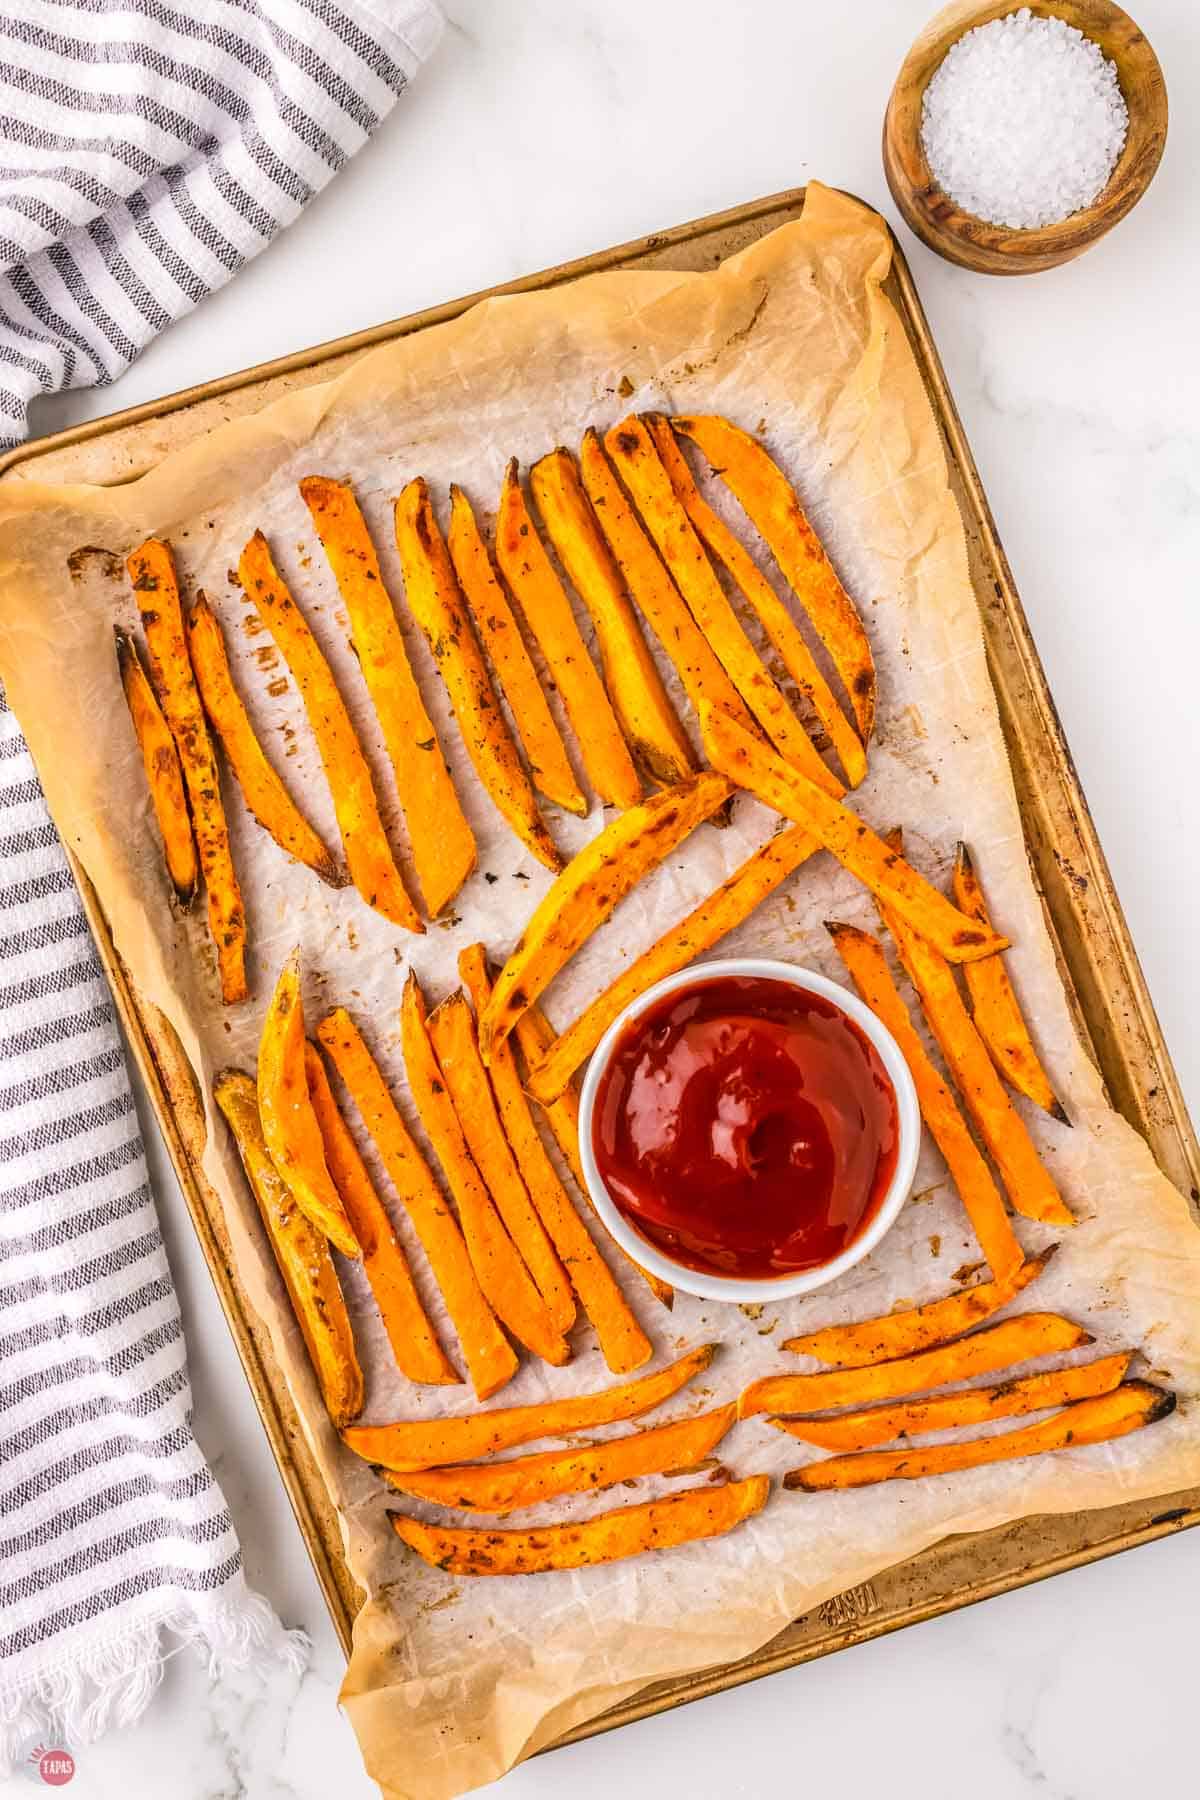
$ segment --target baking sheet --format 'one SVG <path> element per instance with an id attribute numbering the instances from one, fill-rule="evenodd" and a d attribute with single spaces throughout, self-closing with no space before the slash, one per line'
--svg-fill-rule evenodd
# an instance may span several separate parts
<path id="1" fill-rule="evenodd" d="M 87 665 L 89 628 L 111 617 L 112 599 L 98 558 L 85 563 L 76 593 L 66 594 L 30 558 L 33 516 L 59 549 L 84 537 L 123 549 L 147 528 L 171 530 L 179 537 L 186 567 L 203 581 L 228 618 L 236 618 L 236 600 L 222 584 L 224 571 L 247 532 L 244 521 L 279 521 L 276 548 L 306 601 L 327 610 L 315 616 L 324 629 L 333 606 L 300 502 L 288 494 L 275 514 L 269 494 L 283 492 L 293 475 L 318 467 L 372 477 L 377 505 L 419 466 L 439 483 L 454 474 L 482 497 L 497 489 L 500 465 L 509 449 L 530 456 L 562 436 L 571 441 L 588 421 L 608 423 L 626 403 L 721 407 L 754 426 L 750 395 L 768 411 L 768 440 L 785 455 L 859 598 L 865 601 L 881 660 L 884 728 L 863 810 L 879 825 L 899 815 L 922 825 L 910 838 L 913 853 L 932 874 L 967 821 L 1001 921 L 1021 940 L 1016 972 L 1034 1009 L 1053 1073 L 1081 1118 L 1070 1146 L 1057 1148 L 1068 1194 L 1076 1201 L 1087 1187 L 1099 1212 L 1058 1260 L 1057 1289 L 1043 1288 L 1038 1303 L 1058 1302 L 1104 1326 L 1103 1341 L 1113 1343 L 1129 1307 L 1135 1328 L 1186 1393 L 1193 1382 L 1194 1321 L 1176 1301 L 1176 1288 L 1194 1286 L 1194 1246 L 1182 1205 L 1150 1171 L 1124 1125 L 1105 1112 L 1096 1077 L 1078 1050 L 1028 877 L 991 698 L 984 685 L 982 649 L 957 521 L 945 487 L 941 447 L 916 371 L 890 308 L 863 279 L 869 267 L 880 278 L 888 255 L 886 234 L 872 216 L 816 189 L 801 225 L 753 250 L 722 278 L 620 277 L 593 283 L 591 296 L 547 296 L 543 303 L 502 302 L 426 340 L 424 356 L 411 344 L 372 358 L 334 393 L 319 388 L 273 412 L 264 423 L 233 427 L 197 457 L 187 452 L 164 470 L 112 495 L 57 495 L 48 507 L 34 489 L 0 513 L 0 543 L 13 578 L 39 586 L 44 611 L 16 619 L 6 606 L 0 661 L 39 754 L 54 735 L 37 736 L 44 719 L 23 704 L 21 681 L 36 662 L 44 680 L 52 637 L 59 653 L 72 639 Z M 1182 1484 L 1195 1478 L 1192 1432 L 1186 1407 L 1173 1422 L 1108 1453 L 1089 1452 L 1029 1471 L 995 1472 L 981 1496 L 964 1503 L 966 1477 L 912 1507 L 919 1490 L 905 1496 L 906 1532 L 873 1538 L 877 1520 L 857 1520 L 853 1530 L 820 1528 L 817 1543 L 808 1542 L 799 1503 L 779 1496 L 762 1520 L 721 1547 L 682 1553 L 679 1559 L 632 1565 L 622 1581 L 635 1615 L 618 1616 L 603 1571 L 570 1578 L 568 1614 L 596 1576 L 606 1583 L 602 1605 L 619 1650 L 614 1670 L 597 1630 L 577 1664 L 567 1671 L 557 1648 L 549 1664 L 536 1656 L 522 1664 L 509 1638 L 498 1659 L 509 1676 L 488 1715 L 477 1692 L 456 1691 L 469 1729 L 441 1760 L 450 1791 L 541 1740 L 649 1677 L 743 1653 L 799 1611 L 856 1578 L 865 1564 L 889 1561 L 961 1524 L 987 1523 L 1035 1508 L 1072 1507 Z M 65 765 L 54 771 L 43 752 L 40 757 L 60 822 L 72 777 L 70 822 L 142 992 L 167 993 L 153 982 L 159 973 L 179 983 L 172 1004 L 204 1012 L 204 998 L 191 981 L 192 960 L 176 952 L 161 956 L 163 921 L 146 930 L 141 901 L 158 859 L 151 832 L 143 828 L 144 844 L 131 849 L 128 801 L 137 784 L 94 780 Z M 897 1238 L 890 1239 L 888 1270 L 857 1272 L 855 1288 L 845 1288 L 847 1308 L 860 1313 L 880 1300 L 935 1291 L 953 1273 L 956 1221 L 943 1196 L 934 1193 L 910 1210 L 901 1257 Z M 747 947 L 793 946 L 793 952 L 827 967 L 818 920 L 832 909 L 847 917 L 864 917 L 862 897 L 825 867 L 816 897 L 803 891 L 803 875 L 790 899 L 759 915 L 743 939 Z M 682 877 L 669 870 L 659 917 L 630 913 L 620 940 L 634 954 L 638 929 L 652 933 L 667 921 L 669 902 L 685 905 L 681 881 L 736 860 L 733 831 L 696 840 Z M 466 1600 L 420 1616 L 406 1642 L 406 1660 L 417 1660 L 426 1679 L 437 1673 L 436 1657 L 461 1647 Z M 362 974 L 343 975 L 351 925 L 374 924 L 359 908 L 353 919 L 336 914 L 329 915 L 306 903 L 299 912 L 300 935 L 319 947 L 323 967 L 367 992 Z M 738 1544 L 773 1556 L 786 1551 L 788 1559 L 765 1596 L 757 1591 L 757 1577 L 736 1580 L 739 1604 L 726 1605 L 718 1590 L 743 1554 Z M 448 390 L 460 410 L 474 398 L 481 455 L 465 458 L 453 432 L 440 435 L 432 416 Z M 404 1744 L 375 1744 L 400 1783 L 398 1754 L 423 1760 L 411 1681 L 404 1690 Z M 251 905 L 277 955 L 280 920 L 267 903 L 295 911 L 293 895 L 280 899 L 278 876 L 264 873 L 261 906 Z M 513 910 L 485 897 L 486 905 L 463 921 L 464 932 L 481 916 L 489 943 L 498 950 L 514 927 Z M 395 1606 L 370 1611 L 350 1679 L 352 1686 L 377 1666 L 364 1658 L 364 1645 L 379 1647 L 379 1627 L 393 1631 Z M 435 995 L 446 985 L 454 933 L 421 945 L 414 960 L 432 975 Z M 636 1632 L 637 1608 L 659 1614 L 684 1588 L 687 1630 Z M 731 1459 L 739 1469 L 765 1466 L 753 1423 L 740 1428 Z M 412 1568 L 385 1557 L 381 1572 L 400 1583 L 405 1609 L 420 1599 Z M 377 1500 L 369 1497 L 352 1523 L 351 1566 L 365 1567 L 358 1531 L 368 1534 Z M 1126 1273 L 1132 1243 L 1140 1256 L 1132 1280 L 1098 1290 L 1095 1277 L 1103 1260 Z M 378 1711 L 397 1715 L 392 1692 L 377 1700 L 360 1693 L 350 1705 L 360 1727 Z M 746 1361 L 758 1373 L 770 1360 L 766 1318 L 755 1323 Z M 99 685 L 93 723 L 101 737 L 124 717 Z M 688 1342 L 708 1333 L 711 1319 L 686 1317 L 683 1301 L 670 1333 Z M 1119 1193 L 1091 1182 L 1091 1163 L 1102 1159 L 1129 1177 Z M 518 884 L 523 871 L 532 897 L 539 876 L 514 866 L 489 870 Z M 491 1671 L 475 1640 L 472 1679 L 486 1687 Z M 357 463 L 350 429 L 361 430 L 370 446 L 370 461 Z M 190 516 L 195 500 L 219 498 L 229 496 L 218 512 Z M 504 1609 L 493 1583 L 479 1583 L 489 1596 L 476 1602 L 490 1613 Z M 718 1388 L 731 1392 L 738 1363 L 730 1352 Z M 92 718 L 91 689 L 86 682 L 72 693 Z M 432 1715 L 447 1702 L 445 1684 L 440 1694 L 424 1689 Z M 400 1664 L 388 1639 L 386 1665 L 391 1680 Z M 635 389 L 626 402 L 610 392 L 624 381 Z M 796 1328 L 800 1313 L 790 1308 L 779 1330 Z M 720 1628 L 704 1636 L 706 1603 Z M 810 1302 L 802 1317 L 813 1324 L 825 1316 Z M 565 1011 L 573 995 L 564 989 L 551 996 Z M 116 745 L 111 774 L 131 752 Z M 266 491 L 262 495 L 245 479 L 251 467 Z M 54 693 L 37 696 L 42 711 L 53 710 Z M 1155 1262 L 1156 1233 L 1162 1234 L 1164 1265 Z M 250 490 L 250 503 L 238 511 L 238 487 Z M 642 1313 L 662 1343 L 662 1322 Z M 586 961 L 573 977 L 580 985 L 589 979 Z M 294 552 L 286 532 L 289 519 L 297 526 Z M 249 652 L 264 646 L 262 636 L 245 644 Z M 67 718 L 59 703 L 59 742 Z M 79 790 L 90 788 L 89 803 L 79 804 Z M 562 1702 L 564 1675 L 574 1691 Z M 841 1556 L 849 1534 L 855 1555 Z M 546 1583 L 506 1584 L 509 1591 Z M 336 997 L 354 1001 L 343 984 Z M 560 1577 L 555 1598 L 568 1592 Z M 53 551 L 43 536 L 42 558 Z M 394 1006 L 395 980 L 385 1005 Z M 942 1240 L 935 1258 L 930 1239 Z M 89 848 L 105 852 L 89 861 Z M 771 1535 L 783 1528 L 782 1545 Z M 553 381 L 553 400 L 543 391 Z"/>

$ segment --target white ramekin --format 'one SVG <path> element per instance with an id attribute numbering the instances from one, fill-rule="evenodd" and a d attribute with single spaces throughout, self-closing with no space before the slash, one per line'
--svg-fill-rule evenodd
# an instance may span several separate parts
<path id="1" fill-rule="evenodd" d="M 600 1219 L 619 1246 L 643 1267 L 671 1285 L 700 1298 L 738 1303 L 776 1300 L 810 1293 L 834 1280 L 870 1254 L 892 1226 L 910 1192 L 920 1148 L 921 1126 L 919 1107 L 911 1074 L 894 1038 L 858 997 L 821 974 L 784 962 L 758 958 L 727 958 L 698 963 L 662 980 L 628 1005 L 607 1030 L 590 1059 L 580 1094 L 579 1149 L 589 1192 Z M 879 1055 L 895 1092 L 898 1128 L 897 1159 L 892 1180 L 867 1228 L 838 1257 L 816 1268 L 775 1278 L 737 1279 L 700 1271 L 675 1260 L 642 1234 L 622 1215 L 600 1175 L 593 1151 L 592 1125 L 595 1096 L 616 1044 L 628 1024 L 669 993 L 697 983 L 727 977 L 752 977 L 781 981 L 823 997 L 841 1010 L 862 1032 Z"/>

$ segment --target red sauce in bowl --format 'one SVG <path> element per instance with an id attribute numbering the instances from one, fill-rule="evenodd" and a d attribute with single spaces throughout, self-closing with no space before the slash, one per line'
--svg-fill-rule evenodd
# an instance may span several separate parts
<path id="1" fill-rule="evenodd" d="M 668 1255 L 686 1267 L 734 1278 L 773 1278 L 822 1266 L 847 1249 L 867 1226 L 891 1183 L 897 1160 L 899 1129 L 895 1092 L 877 1051 L 859 1027 L 830 1000 L 781 980 L 734 975 L 703 980 L 670 992 L 630 1023 L 618 1040 L 597 1088 L 592 1117 L 593 1149 L 598 1170 L 618 1208 L 633 1227 Z"/>

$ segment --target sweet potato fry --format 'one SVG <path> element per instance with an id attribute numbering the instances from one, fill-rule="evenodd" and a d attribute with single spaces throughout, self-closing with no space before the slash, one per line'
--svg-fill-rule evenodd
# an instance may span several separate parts
<path id="1" fill-rule="evenodd" d="M 856 1488 L 890 1480 L 912 1480 L 1067 1449 L 1111 1441 L 1171 1414 L 1176 1404 L 1176 1395 L 1144 1381 L 1129 1381 L 1110 1392 L 1076 1402 L 1046 1420 L 1000 1434 L 933 1446 L 832 1457 L 787 1473 L 783 1486 L 810 1492 Z"/>
<path id="2" fill-rule="evenodd" d="M 741 865 L 739 869 L 619 975 L 553 1042 L 529 1073 L 529 1092 L 541 1102 L 553 1102 L 563 1093 L 575 1071 L 593 1051 L 610 1024 L 631 1001 L 661 979 L 680 970 L 739 924 L 820 846 L 798 826 L 774 836 Z"/>
<path id="3" fill-rule="evenodd" d="M 890 903 L 930 939 L 951 962 L 966 962 L 1007 947 L 1007 940 L 969 920 L 877 836 L 855 813 L 834 799 L 722 713 L 706 705 L 701 708 L 701 727 L 713 766 L 767 804 L 810 831 L 865 887 Z"/>
<path id="4" fill-rule="evenodd" d="M 739 719 L 748 729 L 754 729 L 753 719 L 650 542 L 613 471 L 596 431 L 589 427 L 581 444 L 580 465 L 584 488 L 632 598 L 655 633 L 676 670 L 693 708 L 704 698 Z"/>
<path id="5" fill-rule="evenodd" d="M 362 1409 L 365 1389 L 345 1302 L 325 1237 L 301 1211 L 270 1157 L 261 1126 L 255 1081 L 237 1070 L 225 1070 L 214 1081 L 214 1097 L 233 1134 L 244 1169 L 262 1217 L 329 1414 L 337 1427 L 346 1426 Z"/>
<path id="6" fill-rule="evenodd" d="M 181 766 L 175 744 L 131 637 L 117 628 L 114 632 L 119 672 L 135 735 L 138 743 L 162 843 L 167 871 L 180 906 L 187 909 L 195 898 L 199 877 L 199 867 Z"/>
<path id="7" fill-rule="evenodd" d="M 924 1044 L 913 1025 L 907 1007 L 892 978 L 881 944 L 873 936 L 852 926 L 831 923 L 826 926 L 863 1000 L 894 1036 L 913 1077 L 922 1116 L 946 1162 L 976 1236 L 997 1284 L 1007 1282 L 1023 1264 L 1023 1252 L 1008 1216 L 1002 1195 L 945 1081 L 926 1052 Z"/>
<path id="8" fill-rule="evenodd" d="M 331 793 L 351 880 L 366 903 L 398 926 L 419 933 L 425 929 L 403 884 L 383 825 L 370 769 L 328 662 L 274 564 L 264 535 L 256 531 L 239 559 L 239 576 L 246 594 L 256 602 L 296 682 L 314 735 Z"/>
<path id="9" fill-rule="evenodd" d="M 542 1104 L 543 1113 L 580 1194 L 586 1201 L 595 1218 L 596 1214 L 584 1175 L 579 1150 L 579 1097 L 574 1085 L 570 1083 L 556 1101 Z M 536 1004 L 527 1009 L 516 1022 L 514 1033 L 528 1072 L 532 1062 L 545 1053 L 554 1040 L 554 1032 Z M 615 1243 L 614 1247 L 646 1284 L 656 1299 L 669 1310 L 673 1308 L 674 1292 L 670 1285 L 637 1264 Z"/>
<path id="10" fill-rule="evenodd" d="M 686 1471 L 707 1456 L 735 1422 L 736 1405 L 730 1404 L 702 1414 L 602 1442 L 586 1442 L 572 1448 L 493 1462 L 387 1476 L 388 1484 L 396 1490 L 439 1505 L 471 1512 L 506 1514 L 566 1495 L 596 1491 L 647 1475 Z"/>
<path id="11" fill-rule="evenodd" d="M 250 813 L 286 853 L 308 867 L 330 886 L 341 887 L 349 879 L 290 796 L 278 774 L 268 760 L 233 679 L 221 626 L 205 596 L 199 592 L 186 621 L 189 654 L 196 682 L 210 724 L 219 739 Z"/>
<path id="12" fill-rule="evenodd" d="M 445 1070 L 440 1067 L 429 1026 L 425 1001 L 415 975 L 410 971 L 405 984 L 401 1012 L 403 1055 L 412 1097 L 458 1209 L 459 1221 L 479 1283 L 494 1312 L 520 1342 L 549 1363 L 563 1365 L 572 1353 L 553 1315 L 502 1222 L 495 1203 L 471 1155 Z"/>
<path id="13" fill-rule="evenodd" d="M 1094 1340 L 1082 1328 L 1054 1313 L 1031 1313 L 988 1326 L 954 1343 L 884 1363 L 807 1375 L 785 1374 L 766 1377 L 750 1384 L 739 1399 L 739 1417 L 761 1412 L 793 1414 L 842 1406 L 855 1406 L 917 1392 L 1079 1347 Z"/>
<path id="14" fill-rule="evenodd" d="M 826 764 L 746 634 L 713 569 L 706 552 L 677 497 L 645 422 L 633 415 L 609 431 L 604 444 L 633 498 L 666 566 L 703 633 L 750 712 L 783 757 L 832 794 L 841 795 L 845 790 Z"/>
<path id="15" fill-rule="evenodd" d="M 731 785 L 723 776 L 707 772 L 658 793 L 614 819 L 569 863 L 535 911 L 500 973 L 479 1026 L 480 1049 L 487 1063 L 494 1043 L 504 1039 L 518 1019 L 589 936 L 609 917 L 621 899 L 695 828 L 728 800 Z"/>
<path id="16" fill-rule="evenodd" d="M 507 1449 L 541 1439 L 572 1437 L 575 1433 L 638 1417 L 665 1402 L 711 1364 L 717 1346 L 707 1344 L 687 1353 L 668 1367 L 594 1393 L 517 1407 L 351 1428 L 343 1436 L 348 1447 L 366 1461 L 395 1472 L 406 1473 L 486 1458 Z"/>
<path id="17" fill-rule="evenodd" d="M 902 963 L 917 992 L 929 1027 L 1014 1207 L 1024 1215 L 1049 1225 L 1070 1226 L 1075 1222 L 1013 1104 L 970 1017 L 946 958 L 878 896 L 881 916 L 897 946 Z"/>
<path id="18" fill-rule="evenodd" d="M 968 966 L 964 970 L 975 1026 L 999 1069 L 1011 1086 L 1062 1123 L 1071 1124 L 1068 1115 L 1058 1099 L 1037 1054 L 1003 959 L 998 955 Z M 969 849 L 959 842 L 953 879 L 955 902 L 966 915 L 990 930 L 992 923 Z"/>
<path id="19" fill-rule="evenodd" d="M 623 809 L 636 804 L 643 790 L 606 690 L 584 644 L 568 598 L 540 540 L 528 510 L 514 459 L 506 469 L 496 526 L 496 550 L 499 566 L 555 681 L 579 746 L 586 774 L 601 801 Z"/>
<path id="20" fill-rule="evenodd" d="M 849 1451 L 864 1450 L 896 1440 L 1030 1413 L 1112 1391 L 1123 1380 L 1134 1352 L 1124 1351 L 1086 1363 L 986 1386 L 963 1389 L 945 1394 L 836 1414 L 773 1420 L 777 1428 L 799 1439 L 830 1450 Z"/>
<path id="21" fill-rule="evenodd" d="M 579 1101 L 574 1083 L 569 1083 L 557 1100 L 540 1104 L 556 1142 L 581 1193 L 587 1192 L 578 1145 Z M 518 1018 L 513 1033 L 526 1067 L 526 1091 L 530 1091 L 528 1083 L 529 1071 L 546 1054 L 555 1040 L 555 1034 L 545 1015 L 535 1002 Z"/>
<path id="22" fill-rule="evenodd" d="M 458 486 L 452 484 L 448 548 L 458 581 L 470 608 L 476 628 L 506 699 L 524 750 L 534 784 L 549 801 L 583 817 L 589 805 L 576 780 L 561 733 L 555 721 L 506 594 L 496 574 L 467 496 Z"/>
<path id="23" fill-rule="evenodd" d="M 719 472 L 761 534 L 825 646 L 852 701 L 862 742 L 868 743 L 873 729 L 876 698 L 875 670 L 869 641 L 858 612 L 844 589 L 820 540 L 810 526 L 792 486 L 764 448 L 745 432 L 720 416 L 673 417 L 672 428 L 696 443 L 715 471 Z"/>
<path id="24" fill-rule="evenodd" d="M 759 620 L 796 686 L 804 693 L 825 730 L 851 787 L 859 786 L 867 771 L 867 754 L 854 726 L 848 721 L 793 618 L 738 537 L 702 497 L 667 417 L 648 413 L 644 419 L 680 503 L 706 548 L 724 567 Z"/>
<path id="25" fill-rule="evenodd" d="M 440 1003 L 428 1020 L 429 1036 L 468 1149 L 513 1242 L 535 1283 L 557 1332 L 567 1333 L 576 1321 L 576 1305 L 567 1275 L 533 1203 L 507 1140 L 488 1076 L 478 1051 L 474 1022 L 466 996 L 460 992 Z"/>
<path id="26" fill-rule="evenodd" d="M 322 1020 L 316 1033 L 355 1104 L 419 1238 L 457 1334 L 475 1391 L 481 1400 L 497 1392 L 516 1372 L 519 1360 L 500 1329 L 479 1284 L 458 1224 L 401 1116 L 378 1067 L 349 1014 L 339 1007 Z"/>
<path id="27" fill-rule="evenodd" d="M 327 1165 L 361 1250 L 364 1270 L 380 1312 L 398 1367 L 411 1381 L 429 1384 L 457 1384 L 461 1379 L 440 1346 L 416 1288 L 406 1258 L 390 1218 L 380 1198 L 334 1096 L 319 1051 L 310 1042 L 306 1046 L 306 1075 L 309 1093 L 319 1126 Z"/>
<path id="28" fill-rule="evenodd" d="M 570 451 L 560 446 L 535 464 L 529 474 L 530 488 L 544 527 L 567 577 L 586 607 L 595 628 L 605 684 L 627 742 L 650 778 L 667 787 L 695 773 L 696 765 L 688 739 L 670 701 L 615 562 L 603 536 Z"/>
<path id="29" fill-rule="evenodd" d="M 1052 1244 L 1037 1256 L 1017 1265 L 1005 1279 L 981 1282 L 920 1306 L 856 1324 L 830 1326 L 812 1333 L 783 1340 L 782 1349 L 811 1356 L 835 1368 L 860 1367 L 913 1354 L 951 1342 L 999 1311 L 1030 1284 L 1044 1269 L 1058 1247 Z"/>
<path id="30" fill-rule="evenodd" d="M 476 866 L 476 845 L 411 667 L 401 631 L 366 522 L 348 483 L 314 475 L 301 480 L 299 488 L 313 520 L 349 616 L 352 643 L 381 728 L 406 823 L 416 875 L 430 916 L 437 917 Z"/>
<path id="31" fill-rule="evenodd" d="M 272 1159 L 304 1214 L 346 1255 L 357 1258 L 362 1252 L 326 1162 L 320 1126 L 309 1093 L 305 1061 L 305 1027 L 300 985 L 300 953 L 297 947 L 285 963 L 265 1017 L 259 1047 L 257 1077 L 258 1103 L 263 1132 Z"/>
<path id="32" fill-rule="evenodd" d="M 511 1043 L 505 1040 L 494 1047 L 490 1078 L 506 1136 L 531 1198 L 595 1331 L 607 1365 L 616 1373 L 629 1373 L 646 1363 L 653 1349 L 567 1194 L 548 1155 L 530 1111 Z M 479 1017 L 490 999 L 491 983 L 482 944 L 465 947 L 459 958 L 460 973 Z"/>
<path id="33" fill-rule="evenodd" d="M 541 863 L 557 873 L 563 862 L 538 809 L 535 796 L 503 715 L 455 576 L 450 557 L 438 527 L 425 480 L 419 477 L 405 487 L 395 504 L 395 531 L 409 607 L 423 630 L 436 660 L 470 758 L 482 784 L 503 818 Z"/>
<path id="34" fill-rule="evenodd" d="M 193 834 L 207 893 L 208 926 L 216 951 L 222 998 L 227 1005 L 245 1001 L 249 992 L 245 970 L 246 930 L 245 910 L 233 862 L 216 764 L 189 658 L 176 571 L 169 546 L 150 538 L 127 559 L 127 567 L 139 608 L 148 650 L 151 676 L 162 711 L 175 742 L 189 800 Z"/>
<path id="35" fill-rule="evenodd" d="M 455 1575 L 496 1576 L 564 1570 L 606 1563 L 723 1534 L 762 1509 L 770 1488 L 769 1476 L 759 1475 L 717 1486 L 702 1486 L 666 1498 L 599 1514 L 589 1519 L 521 1530 L 437 1527 L 395 1512 L 390 1515 L 395 1532 L 427 1563 Z"/>

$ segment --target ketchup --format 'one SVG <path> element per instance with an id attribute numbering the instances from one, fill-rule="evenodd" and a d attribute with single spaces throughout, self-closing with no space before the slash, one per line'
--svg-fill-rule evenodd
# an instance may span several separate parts
<path id="1" fill-rule="evenodd" d="M 593 1149 L 598 1169 L 618 1208 L 639 1232 L 685 1266 L 733 1278 L 771 1278 L 823 1265 L 842 1253 L 868 1224 L 889 1186 L 896 1164 L 899 1132 L 895 1092 L 876 1050 L 862 1031 L 831 1001 L 779 979 L 734 976 L 703 980 L 670 992 L 631 1023 L 620 1037 L 598 1087 L 593 1113 Z"/>

